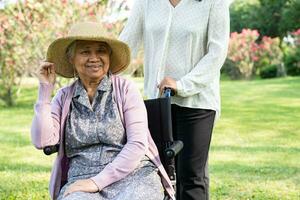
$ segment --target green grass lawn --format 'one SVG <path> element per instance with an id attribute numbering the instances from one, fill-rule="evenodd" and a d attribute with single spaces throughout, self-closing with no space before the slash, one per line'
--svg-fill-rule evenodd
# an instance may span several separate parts
<path id="1" fill-rule="evenodd" d="M 222 81 L 222 117 L 217 123 L 213 135 L 210 154 L 211 200 L 241 199 L 245 200 L 250 199 L 261 200 L 274 199 L 290 199 L 295 200 L 300 199 L 300 78 L 293 78 L 247 81 Z M 30 126 L 33 113 L 33 105 L 36 98 L 36 87 L 31 84 L 24 84 L 17 106 L 13 108 L 0 107 L 0 199 L 32 199 L 36 200 L 49 199 L 47 190 L 51 167 L 54 156 L 44 156 L 42 152 L 34 149 L 30 141 Z M 141 85 L 141 79 L 136 81 Z"/>

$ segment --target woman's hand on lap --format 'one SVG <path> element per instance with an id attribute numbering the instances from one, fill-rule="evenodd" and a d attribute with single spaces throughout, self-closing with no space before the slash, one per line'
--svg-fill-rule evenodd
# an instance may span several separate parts
<path id="1" fill-rule="evenodd" d="M 74 192 L 85 192 L 94 193 L 99 191 L 99 190 L 97 186 L 94 182 L 93 180 L 89 179 L 81 179 L 83 180 L 79 180 L 70 185 L 66 190 L 64 194 L 64 198 L 65 197 L 70 194 Z"/>

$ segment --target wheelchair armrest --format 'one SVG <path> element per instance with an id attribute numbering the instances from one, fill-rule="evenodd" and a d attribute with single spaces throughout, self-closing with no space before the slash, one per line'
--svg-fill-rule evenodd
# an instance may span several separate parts
<path id="1" fill-rule="evenodd" d="M 58 144 L 51 146 L 47 146 L 44 148 L 43 149 L 44 154 L 46 155 L 50 155 L 54 153 L 58 152 L 59 146 L 59 144 Z"/>
<path id="2" fill-rule="evenodd" d="M 183 146 L 183 142 L 179 140 L 177 141 L 173 141 L 172 145 L 166 149 L 165 150 L 165 155 L 169 158 L 173 158 L 182 150 Z"/>

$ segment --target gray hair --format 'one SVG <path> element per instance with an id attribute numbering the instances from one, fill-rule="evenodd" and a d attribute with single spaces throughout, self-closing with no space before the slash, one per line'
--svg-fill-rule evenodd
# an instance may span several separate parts
<path id="1" fill-rule="evenodd" d="M 76 46 L 77 42 L 76 40 L 72 42 L 67 48 L 66 53 L 65 53 L 68 60 L 69 63 L 69 60 L 74 58 L 75 54 Z"/>

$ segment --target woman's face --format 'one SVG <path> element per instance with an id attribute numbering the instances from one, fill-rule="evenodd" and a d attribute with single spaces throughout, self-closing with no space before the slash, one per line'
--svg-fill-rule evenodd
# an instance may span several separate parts
<path id="1" fill-rule="evenodd" d="M 110 64 L 110 58 L 111 50 L 109 46 L 105 43 L 104 42 L 90 41 L 77 41 L 76 46 L 73 58 L 70 59 L 71 63 L 74 64 L 76 70 L 80 79 L 88 81 L 100 81 L 104 76 L 108 72 Z"/>

